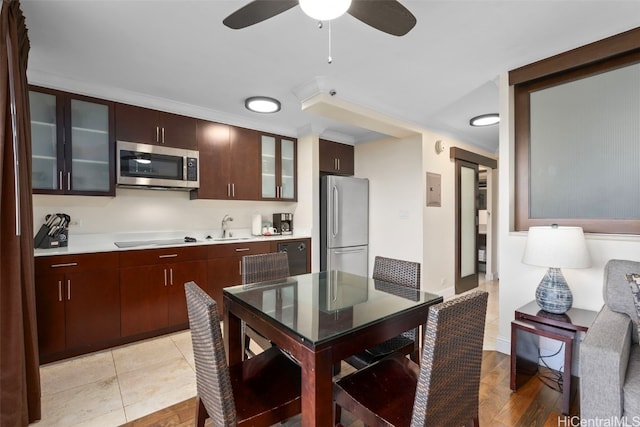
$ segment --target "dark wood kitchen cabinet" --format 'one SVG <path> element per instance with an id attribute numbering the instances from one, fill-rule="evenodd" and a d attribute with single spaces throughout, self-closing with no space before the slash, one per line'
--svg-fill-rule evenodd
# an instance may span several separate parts
<path id="1" fill-rule="evenodd" d="M 271 251 L 271 243 L 266 241 L 264 242 L 232 243 L 210 246 L 208 256 L 208 292 L 218 304 L 220 314 L 222 314 L 222 291 L 224 287 L 238 285 L 242 283 L 242 269 L 241 262 L 243 256 L 267 253 Z"/>
<path id="2" fill-rule="evenodd" d="M 128 251 L 120 253 L 120 267 L 121 333 L 123 337 L 127 337 L 169 329 L 177 330 L 186 328 L 188 324 L 184 286 L 184 282 L 193 281 L 199 284 L 206 284 L 207 278 L 207 247 L 190 247 L 138 250 Z"/>
<path id="3" fill-rule="evenodd" d="M 320 139 L 319 144 L 319 168 L 320 172 L 331 174 L 346 175 L 350 176 L 354 174 L 354 146 Z"/>
<path id="4" fill-rule="evenodd" d="M 277 135 L 267 134 L 261 134 L 261 195 L 263 200 L 278 200 L 295 201 L 297 198 L 297 190 L 296 186 L 297 178 L 297 163 L 296 140 L 292 138 L 282 137 Z"/>
<path id="5" fill-rule="evenodd" d="M 197 119 L 185 116 L 126 104 L 115 103 L 115 131 L 117 140 L 167 146 L 193 150 L 197 150 L 196 129 Z"/>
<path id="6" fill-rule="evenodd" d="M 44 194 L 100 195 L 115 196 L 114 106 L 112 102 L 45 88 L 31 86 L 29 92 L 32 150 L 32 181 L 33 193 Z"/>
<path id="7" fill-rule="evenodd" d="M 200 166 L 200 188 L 191 192 L 191 199 L 251 200 L 260 200 L 260 136 L 257 131 L 208 121 L 198 121 L 197 128 L 197 135 Z"/>
<path id="8" fill-rule="evenodd" d="M 65 357 L 94 351 L 113 345 L 120 336 L 120 295 L 118 275 L 118 255 L 114 253 L 98 253 L 94 254 L 50 256 L 36 257 L 35 262 L 35 283 L 39 350 L 41 363 L 45 363 Z"/>

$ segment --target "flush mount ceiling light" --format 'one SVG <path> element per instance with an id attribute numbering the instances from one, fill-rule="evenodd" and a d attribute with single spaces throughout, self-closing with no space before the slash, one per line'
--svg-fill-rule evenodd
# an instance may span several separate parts
<path id="1" fill-rule="evenodd" d="M 245 99 L 245 107 L 249 110 L 254 112 L 263 113 L 274 113 L 281 110 L 281 105 L 279 101 L 273 98 L 261 96 L 257 96 Z"/>
<path id="2" fill-rule="evenodd" d="M 351 4 L 351 0 L 299 0 L 299 4 L 304 13 L 310 17 L 319 21 L 328 21 L 339 17 L 346 13 Z"/>
<path id="3" fill-rule="evenodd" d="M 487 114 L 477 116 L 470 119 L 470 125 L 477 127 L 488 126 L 496 124 L 500 121 L 499 114 L 495 113 Z"/>

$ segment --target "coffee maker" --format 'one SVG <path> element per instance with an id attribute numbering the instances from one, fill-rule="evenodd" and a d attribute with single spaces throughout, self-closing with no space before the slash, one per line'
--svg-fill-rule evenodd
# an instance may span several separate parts
<path id="1" fill-rule="evenodd" d="M 273 216 L 273 226 L 276 230 L 276 234 L 289 235 L 293 234 L 293 213 L 274 213 Z"/>

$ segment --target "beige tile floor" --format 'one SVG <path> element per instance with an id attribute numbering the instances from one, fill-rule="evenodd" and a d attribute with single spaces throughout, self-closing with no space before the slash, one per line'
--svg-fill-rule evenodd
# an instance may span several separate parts
<path id="1" fill-rule="evenodd" d="M 117 426 L 195 396 L 195 375 L 190 333 L 186 331 L 41 366 L 42 402 L 42 420 L 32 425 L 36 426 L 67 427 L 75 426 L 90 427 Z M 484 345 L 486 350 L 494 350 L 498 329 L 498 281 L 486 282 L 481 281 L 480 287 L 490 292 L 486 324 Z M 356 427 L 362 424 L 342 419 L 345 426 Z M 294 419 L 288 425 L 295 426 L 299 423 Z"/>

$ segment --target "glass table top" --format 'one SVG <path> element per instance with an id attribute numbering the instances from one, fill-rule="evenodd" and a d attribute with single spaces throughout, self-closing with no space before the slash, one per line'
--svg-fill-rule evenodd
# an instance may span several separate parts
<path id="1" fill-rule="evenodd" d="M 424 305 L 430 305 L 441 301 L 441 296 L 386 282 L 338 271 L 330 271 L 293 276 L 279 280 L 224 288 L 224 293 L 233 300 L 262 312 L 305 340 L 314 344 L 319 344 L 340 335 L 382 320 L 407 310 Z"/>

